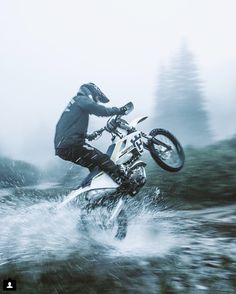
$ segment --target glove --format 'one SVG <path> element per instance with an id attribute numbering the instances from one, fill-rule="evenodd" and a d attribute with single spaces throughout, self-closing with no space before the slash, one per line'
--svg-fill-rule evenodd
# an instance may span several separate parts
<path id="1" fill-rule="evenodd" d="M 87 141 L 91 141 L 95 139 L 97 139 L 95 138 L 99 135 L 98 134 L 96 131 L 91 134 L 89 134 L 85 137 L 89 140 Z"/>
<path id="2" fill-rule="evenodd" d="M 120 113 L 118 114 L 125 115 L 126 114 L 127 108 L 124 106 L 119 109 Z"/>

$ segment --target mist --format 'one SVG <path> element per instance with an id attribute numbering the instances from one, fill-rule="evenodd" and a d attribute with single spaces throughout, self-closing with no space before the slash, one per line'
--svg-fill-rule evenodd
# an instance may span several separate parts
<path id="1" fill-rule="evenodd" d="M 156 96 L 159 70 L 163 63 L 168 62 L 179 48 L 183 39 L 187 41 L 190 48 L 196 57 L 200 74 L 205 90 L 205 102 L 209 115 L 210 125 L 215 141 L 231 137 L 236 133 L 236 126 L 235 122 L 236 112 L 235 106 L 236 44 L 234 33 L 236 22 L 234 13 L 236 9 L 235 1 L 192 0 L 166 1 L 108 1 L 104 0 L 74 1 L 47 1 L 33 2 L 29 0 L 16 1 L 16 0 L 2 2 L 0 12 L 0 36 L 1 40 L 0 97 L 1 101 L 0 116 L 0 150 L 2 154 L 18 159 L 22 159 L 40 165 L 44 165 L 54 158 L 53 140 L 56 123 L 71 97 L 76 94 L 80 85 L 85 82 L 95 82 L 111 100 L 110 105 L 120 106 L 131 100 L 135 106 L 135 112 L 130 116 L 147 115 L 152 116 L 152 111 Z M 99 119 L 99 124 L 105 123 L 105 119 Z"/>

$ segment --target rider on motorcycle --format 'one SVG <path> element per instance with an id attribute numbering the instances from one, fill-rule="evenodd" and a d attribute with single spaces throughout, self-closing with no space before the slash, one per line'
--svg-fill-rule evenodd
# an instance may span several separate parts
<path id="1" fill-rule="evenodd" d="M 85 140 L 91 141 L 97 137 L 96 132 L 89 135 L 87 133 L 89 119 L 89 115 L 93 114 L 97 116 L 111 116 L 119 114 L 124 115 L 127 108 L 123 107 L 119 108 L 116 107 L 108 108 L 97 103 L 106 103 L 110 101 L 99 88 L 94 83 L 88 83 L 81 86 L 76 96 L 72 98 L 68 105 L 62 114 L 57 124 L 55 138 L 54 140 L 55 154 L 61 158 L 82 166 L 87 167 L 90 171 L 96 167 L 97 167 L 109 175 L 118 185 L 130 186 L 130 180 L 123 169 L 112 161 L 108 155 L 103 153 L 86 142 Z"/>

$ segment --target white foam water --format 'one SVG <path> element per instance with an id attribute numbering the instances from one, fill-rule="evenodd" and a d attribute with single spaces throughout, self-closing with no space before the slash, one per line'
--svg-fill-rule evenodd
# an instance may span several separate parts
<path id="1" fill-rule="evenodd" d="M 161 212 L 158 214 L 141 212 L 141 214 L 133 218 L 128 224 L 128 233 L 125 239 L 121 241 L 114 239 L 114 236 L 105 231 L 97 230 L 95 225 L 93 230 L 89 235 L 79 230 L 80 218 L 80 210 L 66 207 L 58 211 L 51 210 L 58 203 L 44 200 L 34 204 L 29 200 L 24 199 L 24 205 L 18 205 L 18 201 L 11 201 L 1 209 L 2 216 L 0 220 L 1 233 L 0 244 L 0 264 L 15 260 L 19 262 L 23 260 L 41 260 L 50 258 L 57 259 L 65 258 L 72 253 L 88 254 L 90 246 L 97 244 L 106 248 L 106 254 L 115 256 L 119 255 L 130 256 L 155 256 L 165 254 L 174 247 L 176 243 L 176 239 L 171 229 L 171 224 L 165 218 L 169 212 Z"/>

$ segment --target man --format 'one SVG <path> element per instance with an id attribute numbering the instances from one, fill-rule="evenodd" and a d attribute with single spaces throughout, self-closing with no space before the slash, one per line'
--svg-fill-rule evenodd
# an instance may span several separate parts
<path id="1" fill-rule="evenodd" d="M 87 168 L 91 170 L 96 167 L 98 167 L 110 176 L 116 183 L 121 184 L 128 185 L 129 181 L 130 181 L 123 170 L 110 159 L 109 156 L 101 152 L 87 143 L 84 139 L 93 140 L 96 136 L 96 134 L 87 135 L 87 132 L 89 120 L 89 115 L 104 116 L 111 116 L 119 114 L 125 114 L 126 108 L 124 107 L 118 108 L 116 107 L 108 108 L 97 103 L 106 103 L 110 101 L 95 84 L 92 83 L 82 84 L 77 94 L 70 102 L 62 114 L 57 124 L 54 142 L 56 155 L 65 160 L 70 161 Z"/>

